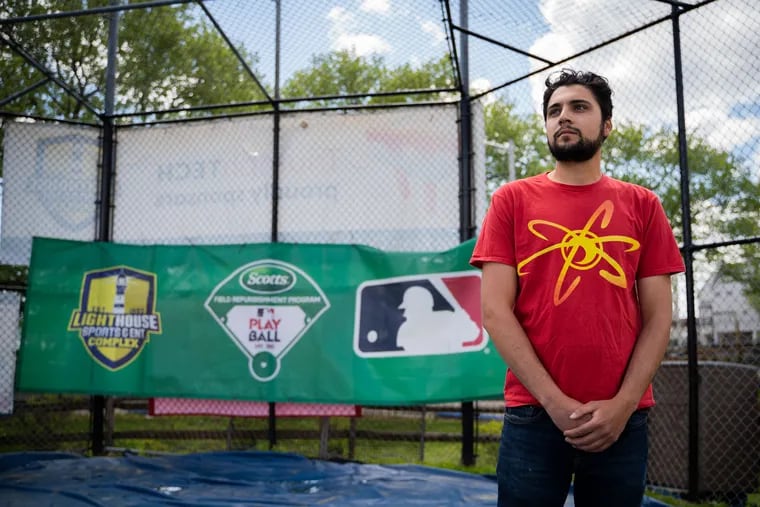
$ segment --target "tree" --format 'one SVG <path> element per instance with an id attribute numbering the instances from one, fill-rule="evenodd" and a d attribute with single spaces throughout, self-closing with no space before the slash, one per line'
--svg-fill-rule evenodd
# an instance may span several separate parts
<path id="1" fill-rule="evenodd" d="M 381 91 L 390 92 L 422 90 L 443 90 L 455 87 L 452 71 L 452 65 L 448 55 L 439 59 L 426 62 L 416 68 L 409 64 L 404 64 L 398 67 L 387 70 L 380 79 L 379 87 Z M 437 101 L 456 98 L 451 92 L 431 92 L 429 93 L 373 97 L 369 103 L 377 104 L 386 103 L 403 103 L 423 101 Z"/>
<path id="2" fill-rule="evenodd" d="M 486 138 L 498 144 L 511 143 L 514 149 L 515 158 L 514 162 L 515 176 L 518 179 L 538 174 L 548 170 L 553 164 L 550 152 L 546 143 L 543 125 L 538 115 L 520 115 L 516 113 L 514 104 L 508 103 L 501 100 L 497 100 L 485 106 L 484 115 Z M 509 164 L 506 152 L 493 146 L 486 146 L 486 176 L 489 184 L 489 188 L 494 189 L 509 179 L 508 170 Z"/>
<path id="3" fill-rule="evenodd" d="M 753 177 L 749 162 L 716 148 L 697 136 L 690 136 L 687 145 L 692 226 L 696 237 L 704 242 L 760 235 L 760 187 Z M 441 89 L 452 86 L 452 74 L 448 57 L 430 61 L 416 68 L 406 65 L 388 69 L 381 58 L 365 59 L 345 51 L 315 57 L 310 68 L 297 72 L 285 86 L 290 96 L 318 96 L 371 93 L 379 91 Z M 683 240 L 680 164 L 677 133 L 666 129 L 654 130 L 644 125 L 619 124 L 604 144 L 604 169 L 606 174 L 651 188 L 660 198 L 678 239 Z M 515 177 L 521 178 L 549 170 L 554 163 L 546 142 L 543 120 L 540 114 L 517 115 L 514 104 L 498 99 L 484 108 L 486 138 L 491 142 L 486 149 L 486 175 L 489 187 L 493 189 L 508 179 L 508 154 L 497 145 L 507 143 L 513 144 Z M 439 93 L 349 99 L 341 104 L 369 104 L 442 99 Z M 743 280 L 751 288 L 749 277 L 760 278 L 759 262 L 745 246 L 744 253 L 749 262 L 743 263 Z M 714 250 L 713 256 L 721 254 Z"/>
<path id="4" fill-rule="evenodd" d="M 315 56 L 310 67 L 296 72 L 283 86 L 283 98 L 334 97 L 314 100 L 312 105 L 325 106 L 368 105 L 442 100 L 446 98 L 445 92 L 433 91 L 426 93 L 403 94 L 404 91 L 446 90 L 453 87 L 452 67 L 448 56 L 427 62 L 417 67 L 407 64 L 394 68 L 388 68 L 383 58 L 378 56 L 362 57 L 351 51 L 343 50 Z M 401 92 L 393 95 L 372 96 L 372 94 Z M 344 95 L 353 97 L 339 98 Z"/>
<path id="5" fill-rule="evenodd" d="M 223 38 L 206 23 L 193 16 L 190 5 L 185 4 L 177 6 L 124 11 L 119 18 L 116 114 L 261 100 L 266 97 L 245 72 Z M 31 90 L 5 105 L 2 111 L 37 117 L 99 123 L 104 107 L 109 20 L 106 15 L 85 15 L 5 25 L 2 30 L 12 44 L 1 43 L 0 66 L 1 100 L 27 89 Z M 37 1 L 0 2 L 0 18 L 15 18 L 56 11 L 67 11 L 111 5 L 110 0 L 41 0 Z M 26 268 L 22 266 L 0 266 L 0 284 L 10 287 L 26 284 Z M 16 46 L 49 71 L 78 97 L 67 92 L 44 74 L 12 47 Z M 238 50 L 252 68 L 257 62 L 257 58 L 243 50 Z M 252 110 L 256 107 L 219 109 L 215 112 Z M 183 114 L 197 116 L 209 113 L 194 112 Z M 143 119 L 173 116 L 166 114 Z M 84 99 L 93 109 L 85 106 Z M 0 151 L 0 176 L 2 159 Z"/>
<path id="6" fill-rule="evenodd" d="M 385 71 L 385 66 L 381 57 L 366 58 L 357 56 L 349 51 L 339 51 L 313 57 L 311 66 L 307 69 L 296 71 L 282 88 L 282 94 L 284 98 L 295 98 L 336 96 L 369 94 L 377 92 L 381 77 Z M 359 97 L 352 97 L 343 99 L 321 99 L 314 101 L 315 105 L 321 106 L 334 105 L 359 105 L 367 102 L 367 98 Z"/>
<path id="7" fill-rule="evenodd" d="M 689 177 L 692 220 L 694 226 L 701 231 L 709 231 L 711 241 L 721 238 L 751 237 L 760 234 L 760 187 L 753 177 L 749 162 L 711 146 L 704 140 L 692 135 L 688 140 Z M 665 129 L 654 131 L 643 125 L 618 124 L 604 144 L 603 166 L 606 174 L 650 188 L 659 196 L 679 238 L 682 239 L 682 218 L 679 155 L 677 133 Z M 547 146 L 542 119 L 539 114 L 517 115 L 512 104 L 497 101 L 485 107 L 486 136 L 489 140 L 514 143 L 516 174 L 518 178 L 534 175 L 550 169 L 554 163 Z M 507 180 L 505 153 L 490 146 L 487 150 L 487 173 L 490 181 L 500 184 Z"/>
<path id="8" fill-rule="evenodd" d="M 249 77 L 222 37 L 206 22 L 195 17 L 188 3 L 176 6 L 129 10 L 120 13 L 119 18 L 116 113 L 136 113 L 165 109 L 263 100 L 264 94 Z M 10 40 L 48 69 L 75 94 L 84 99 L 99 113 L 103 113 L 105 90 L 109 18 L 105 15 L 85 15 L 19 23 L 4 27 Z M 76 97 L 52 82 L 6 105 L 5 110 L 36 116 L 88 122 L 99 122 L 98 114 L 90 110 Z M 5 45 L 0 62 L 0 75 L 3 79 L 3 90 L 8 94 L 25 89 L 44 79 L 45 75 Z M 57 0 L 45 2 L 5 2 L 0 9 L 1 17 L 21 17 L 53 11 L 101 7 L 112 4 L 109 0 Z M 257 63 L 257 58 L 241 49 L 241 54 L 252 67 Z"/>
<path id="9" fill-rule="evenodd" d="M 119 37 L 118 112 L 134 112 L 259 100 L 265 96 L 245 74 L 224 40 L 206 24 L 193 16 L 190 7 L 184 5 L 122 12 Z M 347 50 L 314 56 L 310 66 L 294 73 L 282 88 L 282 98 L 334 97 L 310 101 L 312 106 L 345 106 L 453 99 L 447 92 L 382 95 L 373 95 L 381 92 L 443 90 L 454 86 L 454 72 L 448 55 L 416 66 L 404 65 L 390 69 L 380 56 L 361 57 Z M 757 237 L 760 232 L 760 188 L 751 173 L 749 162 L 711 146 L 703 139 L 693 136 L 688 139 L 692 224 L 700 236 L 714 240 L 742 237 Z M 49 20 L 43 23 L 23 23 L 10 28 L 9 37 L 52 70 L 71 89 L 101 111 L 105 84 L 105 53 L 108 25 L 106 16 L 85 16 Z M 665 129 L 654 130 L 644 125 L 620 124 L 605 144 L 604 170 L 611 175 L 649 187 L 659 195 L 680 239 L 683 231 L 678 143 L 676 133 Z M 514 104 L 498 99 L 484 108 L 486 138 L 496 144 L 509 142 L 514 146 L 516 178 L 524 177 L 548 170 L 553 164 L 546 142 L 541 115 L 516 113 Z M 43 90 L 27 94 L 10 105 L 14 111 L 86 121 L 97 121 L 97 115 L 83 107 L 81 102 L 49 83 Z M 6 90 L 25 89 L 44 76 L 6 48 L 0 59 L 0 73 Z M 110 0 L 50 0 L 46 2 L 18 2 L 12 7 L 0 6 L 0 16 L 7 17 L 46 12 L 51 2 L 65 7 L 106 5 Z M 507 153 L 488 145 L 486 157 L 488 186 L 493 189 L 507 179 Z M 760 278 L 760 260 L 751 256 L 755 244 L 743 248 L 747 261 L 732 272 L 747 282 Z M 256 63 L 256 57 L 241 51 L 247 61 Z"/>

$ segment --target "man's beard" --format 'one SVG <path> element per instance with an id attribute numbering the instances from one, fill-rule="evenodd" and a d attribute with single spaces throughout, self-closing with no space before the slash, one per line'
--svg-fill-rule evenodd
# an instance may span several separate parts
<path id="1" fill-rule="evenodd" d="M 605 139 L 603 132 L 603 125 L 601 125 L 599 134 L 596 139 L 591 140 L 582 137 L 575 143 L 558 146 L 555 138 L 555 143 L 547 142 L 550 151 L 556 160 L 562 162 L 584 162 L 592 158 L 601 147 Z"/>

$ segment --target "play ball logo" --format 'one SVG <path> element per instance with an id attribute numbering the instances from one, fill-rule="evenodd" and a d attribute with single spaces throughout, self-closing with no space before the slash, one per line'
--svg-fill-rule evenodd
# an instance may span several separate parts
<path id="1" fill-rule="evenodd" d="M 240 285 L 247 291 L 257 294 L 278 294 L 289 290 L 296 284 L 296 276 L 292 271 L 283 267 L 271 265 L 265 265 L 252 268 L 243 272 L 240 277 Z"/>
<path id="2" fill-rule="evenodd" d="M 119 266 L 89 272 L 84 275 L 78 308 L 73 310 L 67 330 L 77 332 L 90 356 L 103 367 L 115 371 L 125 367 L 137 358 L 150 340 L 151 335 L 161 333 L 161 323 L 160 314 L 155 310 L 156 294 L 156 275 L 124 266 Z"/>
<path id="3" fill-rule="evenodd" d="M 296 266 L 278 260 L 264 259 L 239 267 L 217 285 L 205 302 L 205 307 L 238 347 L 249 358 L 249 370 L 254 379 L 265 382 L 274 379 L 279 373 L 284 356 L 290 351 L 329 307 L 330 303 L 321 289 L 308 274 Z"/>

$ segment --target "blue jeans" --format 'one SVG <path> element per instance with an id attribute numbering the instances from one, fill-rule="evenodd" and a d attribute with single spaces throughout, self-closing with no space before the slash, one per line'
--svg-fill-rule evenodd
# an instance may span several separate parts
<path id="1" fill-rule="evenodd" d="M 641 507 L 645 486 L 648 448 L 647 427 L 647 409 L 634 412 L 617 442 L 601 453 L 590 453 L 575 449 L 565 441 L 562 433 L 555 425 L 543 408 L 535 405 L 506 408 L 497 465 L 498 507 L 560 507 L 564 505 L 572 481 L 574 492 L 574 502 L 577 507 L 613 506 L 618 507 Z"/>

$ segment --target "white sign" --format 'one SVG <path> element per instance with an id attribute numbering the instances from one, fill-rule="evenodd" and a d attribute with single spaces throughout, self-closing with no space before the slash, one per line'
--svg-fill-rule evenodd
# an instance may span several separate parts
<path id="1" fill-rule="evenodd" d="M 4 183 L 2 237 L 0 241 L 0 262 L 8 264 L 28 264 L 31 250 L 31 237 L 38 236 L 65 239 L 90 241 L 95 239 L 95 224 L 98 176 L 97 171 L 99 156 L 99 129 L 91 127 L 31 123 L 9 122 L 5 130 L 3 169 Z"/>
<path id="2" fill-rule="evenodd" d="M 14 387 L 16 354 L 20 344 L 19 337 L 19 316 L 20 294 L 11 292 L 0 292 L 0 414 L 9 414 L 13 412 Z"/>

